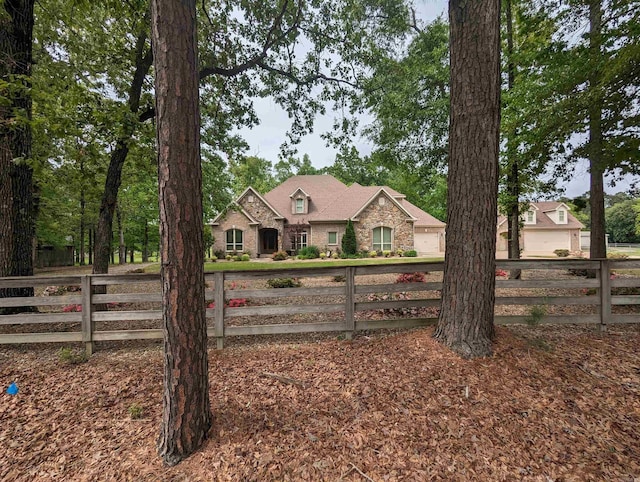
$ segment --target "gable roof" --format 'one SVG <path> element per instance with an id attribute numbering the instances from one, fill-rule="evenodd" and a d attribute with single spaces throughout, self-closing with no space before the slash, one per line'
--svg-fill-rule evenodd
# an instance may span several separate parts
<path id="1" fill-rule="evenodd" d="M 288 223 L 303 222 L 315 222 L 344 221 L 355 217 L 382 192 L 407 216 L 407 220 L 412 220 L 419 226 L 444 226 L 445 224 L 406 200 L 405 195 L 387 186 L 362 186 L 357 183 L 347 186 L 331 175 L 304 175 L 291 177 L 263 196 L 278 212 L 291 213 L 291 196 L 301 190 L 309 198 L 308 212 L 303 214 L 287 214 Z"/>
<path id="2" fill-rule="evenodd" d="M 527 229 L 581 229 L 585 226 L 573 216 L 568 206 L 564 203 L 556 201 L 545 201 L 541 202 L 532 202 L 528 204 L 536 211 L 536 221 L 535 225 L 531 224 L 526 224 L 523 226 Z M 552 211 L 556 211 L 559 207 L 564 207 L 567 211 L 567 223 L 563 224 L 557 224 L 546 214 Z M 498 227 L 508 219 L 502 214 L 498 219 Z"/>
<path id="3" fill-rule="evenodd" d="M 276 215 L 275 219 L 284 219 L 284 217 L 270 204 L 252 187 L 248 187 L 238 196 L 236 200 L 228 204 L 213 220 L 209 222 L 209 225 L 218 225 L 221 218 L 224 217 L 231 208 L 241 213 L 248 218 L 251 224 L 260 224 L 260 221 L 257 220 L 240 205 L 239 202 L 244 196 L 250 193 L 256 196 Z"/>

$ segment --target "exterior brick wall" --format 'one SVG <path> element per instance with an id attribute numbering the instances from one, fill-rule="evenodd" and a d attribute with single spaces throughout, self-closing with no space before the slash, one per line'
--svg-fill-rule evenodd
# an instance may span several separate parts
<path id="1" fill-rule="evenodd" d="M 317 246 L 322 251 L 330 250 L 334 253 L 337 249 L 341 249 L 342 238 L 346 227 L 346 222 L 344 223 L 313 223 L 311 226 L 311 236 L 309 244 Z M 329 245 L 328 240 L 328 232 L 337 232 L 337 244 L 333 245 Z"/>
<path id="2" fill-rule="evenodd" d="M 373 239 L 373 228 L 383 226 L 392 228 L 392 249 L 408 249 L 413 248 L 414 244 L 413 231 L 413 223 L 407 221 L 407 215 L 403 212 L 385 195 L 383 193 L 375 199 L 362 211 L 358 217 L 359 221 L 354 224 L 358 249 L 372 249 Z M 384 205 L 379 204 L 380 197 L 385 198 Z"/>
<path id="3" fill-rule="evenodd" d="M 223 218 L 219 220 L 219 226 L 212 226 L 212 233 L 214 237 L 214 242 L 213 247 L 214 251 L 221 250 L 226 251 L 226 231 L 230 229 L 239 229 L 243 231 L 243 243 L 244 251 L 248 251 L 254 257 L 257 251 L 257 226 L 249 226 L 249 220 L 243 214 L 232 209 L 230 209 Z"/>

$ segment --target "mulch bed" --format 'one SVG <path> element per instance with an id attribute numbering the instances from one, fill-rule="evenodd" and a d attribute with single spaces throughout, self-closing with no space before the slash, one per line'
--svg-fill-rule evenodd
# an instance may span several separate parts
<path id="1" fill-rule="evenodd" d="M 56 347 L 0 347 L 0 382 L 3 388 L 16 379 L 21 391 L 15 396 L 0 394 L 0 480 L 154 480 L 357 481 L 482 480 L 577 481 L 590 480 L 633 481 L 640 477 L 640 333 L 639 326 L 611 326 L 608 334 L 600 334 L 593 326 L 552 326 L 499 328 L 494 357 L 465 362 L 431 339 L 432 329 L 410 331 L 386 336 L 360 336 L 352 341 L 327 340 L 315 343 L 289 343 L 243 346 L 210 352 L 210 395 L 215 422 L 203 449 L 174 468 L 165 468 L 156 455 L 155 446 L 161 412 L 162 378 L 162 354 L 159 346 L 101 350 L 85 363 L 69 366 L 58 359 Z M 128 409 L 135 403 L 144 409 L 143 419 L 131 420 Z"/>

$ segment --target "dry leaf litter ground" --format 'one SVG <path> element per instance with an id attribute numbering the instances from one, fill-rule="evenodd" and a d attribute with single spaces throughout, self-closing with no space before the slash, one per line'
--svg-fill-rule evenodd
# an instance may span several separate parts
<path id="1" fill-rule="evenodd" d="M 286 343 L 235 347 L 221 351 L 210 350 L 210 392 L 214 421 L 208 442 L 200 451 L 176 467 L 166 469 L 154 453 L 161 411 L 162 359 L 160 346 L 134 347 L 100 351 L 87 362 L 74 366 L 59 362 L 56 347 L 4 347 L 0 349 L 0 380 L 5 387 L 15 379 L 21 389 L 17 396 L 0 395 L 0 480 L 256 480 L 349 480 L 493 480 L 589 480 L 632 481 L 640 478 L 640 333 L 638 327 L 617 326 L 604 335 L 591 327 L 560 326 L 499 328 L 494 357 L 466 362 L 433 341 L 431 328 L 377 337 L 359 336 L 353 341 L 332 340 L 301 344 Z M 128 409 L 134 403 L 144 407 L 143 419 L 131 420 Z"/>
<path id="2" fill-rule="evenodd" d="M 67 365 L 58 358 L 59 346 L 0 347 L 0 381 L 4 388 L 15 379 L 21 389 L 17 396 L 0 395 L 0 480 L 8 480 L 408 480 L 599 480 L 640 481 L 640 326 L 614 326 L 604 336 L 591 326 L 521 327 L 499 328 L 494 358 L 464 362 L 431 339 L 432 329 L 359 336 L 352 342 L 336 340 L 336 334 L 315 334 L 229 339 L 225 351 L 210 350 L 211 397 L 214 422 L 206 447 L 176 468 L 164 468 L 154 452 L 161 411 L 162 371 L 161 347 L 155 342 L 103 343 L 87 364 Z M 393 283 L 394 275 L 359 278 L 360 284 Z M 145 292 L 159 288 L 152 282 L 112 289 Z M 552 307 L 556 315 L 568 310 L 590 314 L 594 306 Z M 305 287 L 335 285 L 330 278 L 303 279 Z M 327 314 L 291 316 L 291 322 L 322 321 Z M 572 277 L 556 271 L 527 274 L 537 278 Z M 496 313 L 527 314 L 526 307 L 500 307 Z M 577 295 L 581 290 L 545 290 L 548 295 Z M 131 420 L 130 407 L 143 407 L 143 419 Z M 282 317 L 265 317 L 260 323 L 284 322 Z M 518 295 L 538 295 L 540 291 L 520 289 Z M 359 314 L 375 318 L 386 317 L 380 311 Z M 249 282 L 245 288 L 262 288 L 265 282 Z M 440 272 L 427 275 L 427 281 L 438 281 Z M 140 322 L 140 328 L 157 326 L 157 322 Z M 112 322 L 106 329 L 131 327 Z M 511 290 L 500 290 L 501 297 L 515 295 Z M 435 291 L 410 296 L 436 297 Z M 304 299 L 288 298 L 289 303 L 302 303 Z M 321 302 L 341 302 L 339 296 Z M 235 317 L 233 324 L 250 321 Z"/>

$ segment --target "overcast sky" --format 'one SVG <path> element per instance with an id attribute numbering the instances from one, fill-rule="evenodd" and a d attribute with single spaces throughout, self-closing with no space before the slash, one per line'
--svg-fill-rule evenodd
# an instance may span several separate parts
<path id="1" fill-rule="evenodd" d="M 280 147 L 286 139 L 285 135 L 291 123 L 285 111 L 269 99 L 256 99 L 255 104 L 256 113 L 261 120 L 260 125 L 252 129 L 245 128 L 239 131 L 250 146 L 248 154 L 258 156 L 268 160 L 275 164 L 280 154 Z M 336 153 L 335 149 L 326 145 L 325 141 L 321 138 L 321 134 L 332 130 L 334 115 L 330 110 L 327 115 L 317 117 L 313 134 L 304 137 L 297 147 L 300 158 L 305 153 L 309 155 L 314 167 L 319 168 L 333 164 Z M 589 191 L 589 174 L 585 163 L 576 167 L 574 174 L 570 182 L 559 185 L 565 189 L 565 194 L 570 197 L 575 197 Z M 441 0 L 417 0 L 418 16 L 430 22 L 439 16 L 447 17 L 447 1 Z M 374 146 L 366 139 L 356 138 L 354 144 L 362 155 L 369 154 Z M 619 183 L 614 187 L 605 186 L 606 191 L 612 193 L 628 189 L 629 181 Z"/>

